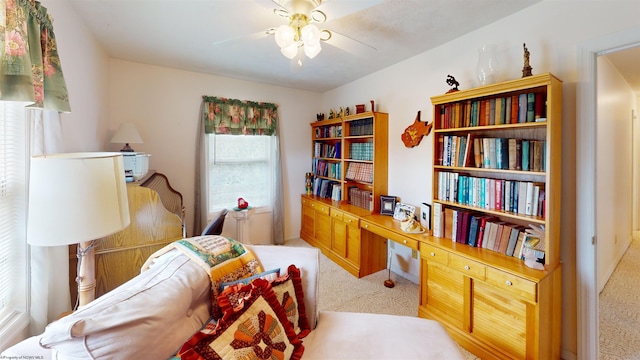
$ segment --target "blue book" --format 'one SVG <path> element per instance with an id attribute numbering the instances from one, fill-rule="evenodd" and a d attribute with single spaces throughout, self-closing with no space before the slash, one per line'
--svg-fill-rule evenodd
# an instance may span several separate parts
<path id="1" fill-rule="evenodd" d="M 470 219 L 470 226 L 468 240 L 468 244 L 471 246 L 476 247 L 477 245 L 478 233 L 479 217 L 475 216 L 472 215 Z"/>
<path id="2" fill-rule="evenodd" d="M 524 171 L 529 171 L 530 146 L 530 141 L 528 140 L 524 140 L 523 138 L 522 143 L 522 160 L 521 169 Z"/>

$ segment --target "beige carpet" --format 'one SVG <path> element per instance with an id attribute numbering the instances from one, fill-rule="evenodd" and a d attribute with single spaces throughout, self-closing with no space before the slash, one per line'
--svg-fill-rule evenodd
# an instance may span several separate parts
<path id="1" fill-rule="evenodd" d="M 390 277 L 395 283 L 395 287 L 387 288 L 383 284 L 389 276 L 388 272 L 384 270 L 359 279 L 349 273 L 321 253 L 320 260 L 319 299 L 319 311 L 338 311 L 387 314 L 409 316 L 417 316 L 419 300 L 419 286 L 412 282 L 392 272 Z M 301 239 L 288 240 L 284 245 L 293 246 L 311 246 Z M 479 358 L 461 348 L 467 360 L 475 360 Z"/>
<path id="2" fill-rule="evenodd" d="M 600 337 L 599 341 L 600 351 L 600 360 L 621 360 L 640 359 L 640 307 L 638 300 L 640 293 L 640 239 L 634 239 L 628 249 L 611 276 L 600 295 L 599 302 Z"/>

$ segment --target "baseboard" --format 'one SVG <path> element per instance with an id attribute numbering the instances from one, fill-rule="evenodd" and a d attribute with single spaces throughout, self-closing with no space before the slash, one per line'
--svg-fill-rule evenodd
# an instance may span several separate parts
<path id="1" fill-rule="evenodd" d="M 623 247 L 624 250 L 619 252 L 615 260 L 611 264 L 611 265 L 605 274 L 599 281 L 599 286 L 598 293 L 602 292 L 606 284 L 624 255 L 628 249 L 632 240 L 632 236 L 626 240 L 626 242 Z"/>

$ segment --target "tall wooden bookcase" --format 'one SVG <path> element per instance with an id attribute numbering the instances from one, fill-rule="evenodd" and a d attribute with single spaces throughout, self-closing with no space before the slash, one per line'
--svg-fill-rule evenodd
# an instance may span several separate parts
<path id="1" fill-rule="evenodd" d="M 388 114 L 379 112 L 365 112 L 339 118 L 324 120 L 311 123 L 312 131 L 312 169 L 316 180 L 319 184 L 323 182 L 330 184 L 330 189 L 336 187 L 340 189 L 340 196 L 335 192 L 328 190 L 324 194 L 318 195 L 320 191 L 314 186 L 313 194 L 323 198 L 327 198 L 338 201 L 347 201 L 357 206 L 372 211 L 379 211 L 379 197 L 387 193 L 388 141 Z M 360 190 L 357 196 L 350 197 L 350 189 Z M 367 192 L 371 194 L 368 199 L 361 199 L 363 192 Z"/>
<path id="2" fill-rule="evenodd" d="M 433 206 L 432 223 L 442 234 L 421 246 L 420 316 L 439 320 L 462 346 L 484 359 L 559 359 L 561 347 L 561 265 L 560 257 L 561 195 L 561 124 L 562 82 L 554 76 L 547 73 L 432 97 L 434 119 Z M 454 212 L 469 213 L 477 218 L 524 229 L 531 225 L 544 227 L 544 269 L 538 270 L 526 266 L 518 256 L 507 256 L 504 251 L 477 246 L 479 237 L 473 246 L 463 242 L 453 226 L 453 218 L 448 215 Z M 538 212 L 527 206 L 527 186 L 538 189 Z M 523 156 L 523 143 L 528 144 L 531 155 Z M 470 143 L 469 150 L 458 145 Z M 435 207 L 444 209 L 442 213 L 436 212 Z M 512 198 L 516 194 L 520 195 L 519 201 Z M 454 232 L 458 241 L 452 241 Z"/>

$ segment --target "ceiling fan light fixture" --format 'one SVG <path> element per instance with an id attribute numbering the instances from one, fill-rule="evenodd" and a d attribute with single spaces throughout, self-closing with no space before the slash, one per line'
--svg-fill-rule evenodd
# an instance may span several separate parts
<path id="1" fill-rule="evenodd" d="M 295 33 L 294 29 L 287 25 L 282 25 L 277 28 L 275 35 L 275 39 L 277 44 L 281 49 L 290 46 L 294 43 Z"/>

